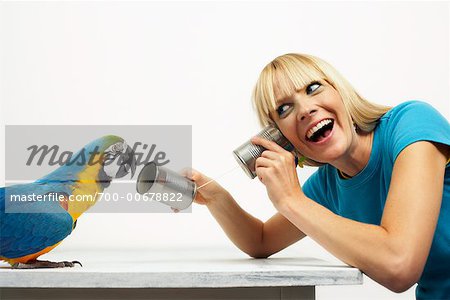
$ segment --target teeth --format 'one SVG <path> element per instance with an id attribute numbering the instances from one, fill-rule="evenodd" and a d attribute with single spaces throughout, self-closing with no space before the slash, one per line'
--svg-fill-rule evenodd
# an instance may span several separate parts
<path id="1" fill-rule="evenodd" d="M 307 132 L 307 138 L 310 139 L 315 132 L 316 132 L 324 126 L 332 122 L 332 120 L 330 119 L 326 119 L 320 122 L 312 128 Z"/>

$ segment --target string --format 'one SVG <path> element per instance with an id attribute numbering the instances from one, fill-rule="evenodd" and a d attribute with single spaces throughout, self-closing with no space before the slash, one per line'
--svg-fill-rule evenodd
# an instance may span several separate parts
<path id="1" fill-rule="evenodd" d="M 231 169 L 221 174 L 221 175 L 214 178 L 210 180 L 198 187 L 197 188 L 198 191 L 201 187 L 202 188 L 207 185 L 214 181 L 218 180 L 220 178 L 225 177 L 223 176 L 227 175 L 240 168 L 240 166 L 236 166 Z"/>

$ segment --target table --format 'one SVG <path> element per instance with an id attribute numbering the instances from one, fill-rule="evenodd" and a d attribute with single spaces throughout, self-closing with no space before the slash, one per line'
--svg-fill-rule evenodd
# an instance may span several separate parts
<path id="1" fill-rule="evenodd" d="M 57 269 L 13 270 L 4 264 L 0 266 L 1 299 L 88 299 L 246 299 L 315 299 L 315 285 L 347 285 L 362 284 L 362 273 L 358 270 L 341 263 L 331 262 L 299 255 L 276 255 L 267 259 L 253 259 L 236 249 L 224 247 L 210 247 L 188 248 L 182 247 L 160 248 L 141 249 L 85 249 L 66 251 L 54 251 L 40 258 L 51 260 L 80 260 L 84 267 Z"/>

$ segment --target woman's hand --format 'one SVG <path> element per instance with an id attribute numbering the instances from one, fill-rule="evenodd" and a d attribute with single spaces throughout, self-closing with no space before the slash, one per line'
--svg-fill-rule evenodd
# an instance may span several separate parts
<path id="1" fill-rule="evenodd" d="M 266 187 L 269 197 L 277 210 L 288 204 L 292 201 L 296 201 L 303 193 L 300 186 L 296 170 L 295 156 L 274 142 L 273 142 L 257 136 L 251 139 L 252 143 L 259 145 L 267 149 L 262 153 L 261 157 L 257 158 L 255 165 L 257 175 L 259 179 Z"/>
<path id="2" fill-rule="evenodd" d="M 228 192 L 221 186 L 217 182 L 213 181 L 208 183 L 211 179 L 203 174 L 193 169 L 185 169 L 180 173 L 187 178 L 195 182 L 198 188 L 204 184 L 209 183 L 200 189 L 198 189 L 195 197 L 193 202 L 202 205 L 207 205 L 216 200 L 224 197 Z M 173 212 L 179 212 L 179 210 L 172 208 Z"/>
<path id="3" fill-rule="evenodd" d="M 221 187 L 218 183 L 214 181 L 210 182 L 212 180 L 203 174 L 193 169 L 185 170 L 183 175 L 196 183 L 197 188 L 207 183 L 209 183 L 203 187 L 199 190 L 197 190 L 196 196 L 194 202 L 201 205 L 206 205 L 213 201 L 222 193 L 226 193 L 226 190 Z"/>

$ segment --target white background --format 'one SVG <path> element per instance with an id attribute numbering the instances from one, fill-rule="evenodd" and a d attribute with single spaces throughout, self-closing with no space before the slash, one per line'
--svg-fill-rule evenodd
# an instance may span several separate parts
<path id="1" fill-rule="evenodd" d="M 193 124 L 193 167 L 215 178 L 236 165 L 230 152 L 259 130 L 250 100 L 251 91 L 261 69 L 276 56 L 289 52 L 309 53 L 321 57 L 335 66 L 368 100 L 392 106 L 410 99 L 421 99 L 433 105 L 448 119 L 450 115 L 449 77 L 449 2 L 265 2 L 171 2 L 93 2 L 1 3 L 1 64 L 0 68 L 1 100 L 1 139 L 4 140 L 4 124 Z M 192 214 L 86 214 L 80 218 L 75 232 L 54 251 L 108 247 L 144 247 L 151 251 L 152 247 L 169 246 L 182 248 L 214 244 L 233 247 L 205 207 L 194 205 Z M 250 181 L 240 169 L 217 180 L 229 190 L 244 209 L 264 221 L 275 212 L 263 186 L 256 180 Z M 365 277 L 364 286 L 318 287 L 318 299 L 412 299 L 414 288 L 401 295 L 392 293 Z M 295 254 L 333 259 L 319 246 L 307 238 L 287 249 Z M 299 170 L 300 182 L 304 181 L 315 169 Z"/>

